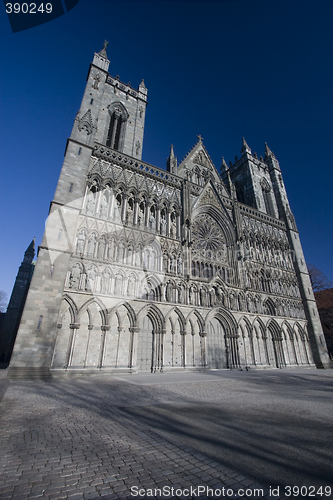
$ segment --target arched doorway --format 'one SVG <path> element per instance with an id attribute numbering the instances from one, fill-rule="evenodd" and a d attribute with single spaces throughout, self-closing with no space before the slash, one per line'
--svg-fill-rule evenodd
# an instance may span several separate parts
<path id="1" fill-rule="evenodd" d="M 273 342 L 273 346 L 275 359 L 276 367 L 280 368 L 286 366 L 285 356 L 284 353 L 283 338 L 281 329 L 275 321 L 271 321 L 268 326 L 268 330 L 271 336 Z"/>
<path id="2" fill-rule="evenodd" d="M 164 318 L 160 310 L 155 305 L 151 305 L 143 309 L 139 315 L 139 326 L 137 350 L 137 366 L 140 371 L 152 371 L 150 372 L 162 371 L 163 367 L 163 336 L 165 332 L 165 323 Z"/>
<path id="3" fill-rule="evenodd" d="M 206 350 L 207 368 L 212 369 L 235 368 L 240 366 L 238 342 L 237 325 L 233 317 L 224 308 L 220 308 L 209 313 L 206 322 L 207 335 L 206 342 Z"/>

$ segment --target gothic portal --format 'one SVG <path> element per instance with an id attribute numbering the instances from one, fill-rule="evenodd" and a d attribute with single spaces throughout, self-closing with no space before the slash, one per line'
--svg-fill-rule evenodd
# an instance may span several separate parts
<path id="1" fill-rule="evenodd" d="M 246 367 L 329 367 L 329 359 L 295 221 L 290 208 L 278 160 L 266 144 L 264 159 L 253 154 L 244 139 L 240 158 L 228 166 L 223 159 L 220 174 L 215 168 L 200 137 L 182 162 L 178 164 L 172 146 L 166 171 L 144 163 L 141 157 L 147 99 L 147 91 L 143 80 L 137 90 L 109 75 L 106 42 L 101 52 L 96 53 L 90 68 L 85 93 L 68 142 L 64 161 L 18 333 L 9 370 L 10 376 L 55 373 L 61 371 L 152 371 L 188 369 L 216 369 Z"/>

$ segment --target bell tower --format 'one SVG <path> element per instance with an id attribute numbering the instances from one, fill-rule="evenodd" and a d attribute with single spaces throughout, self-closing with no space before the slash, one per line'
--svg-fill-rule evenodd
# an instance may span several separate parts
<path id="1" fill-rule="evenodd" d="M 113 77 L 108 72 L 110 62 L 108 58 L 106 50 L 108 44 L 105 40 L 103 49 L 99 53 L 95 53 L 93 61 L 90 66 L 87 80 L 87 84 L 80 109 L 76 117 L 71 137 L 70 138 L 92 147 L 94 141 L 141 160 L 145 118 L 145 114 L 147 103 L 147 91 L 143 79 L 137 90 L 131 86 L 130 82 L 126 84 L 120 81 L 119 76 Z"/>

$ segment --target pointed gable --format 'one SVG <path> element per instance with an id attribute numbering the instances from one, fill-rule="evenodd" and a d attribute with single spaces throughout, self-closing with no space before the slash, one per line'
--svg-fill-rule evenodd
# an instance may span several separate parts
<path id="1" fill-rule="evenodd" d="M 202 206 L 213 206 L 217 208 L 221 212 L 230 220 L 230 216 L 223 203 L 219 195 L 212 182 L 209 182 L 204 188 L 203 190 L 196 200 L 192 207 L 192 212 Z"/>
<path id="2" fill-rule="evenodd" d="M 215 172 L 219 176 L 212 161 L 202 141 L 201 136 L 198 136 L 198 141 L 185 157 L 179 166 L 178 171 L 178 175 L 183 177 L 187 177 L 191 173 L 199 170 L 204 169 L 211 173 Z"/>
<path id="3" fill-rule="evenodd" d="M 223 196 L 230 197 L 230 196 L 224 185 L 222 180 L 207 151 L 203 143 L 201 136 L 198 136 L 198 141 L 189 153 L 188 153 L 179 166 L 177 174 L 182 177 L 200 186 L 204 186 L 211 179 L 219 189 L 220 192 Z"/>

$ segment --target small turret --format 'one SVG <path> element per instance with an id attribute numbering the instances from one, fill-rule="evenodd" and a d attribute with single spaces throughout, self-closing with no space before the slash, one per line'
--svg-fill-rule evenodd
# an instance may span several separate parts
<path id="1" fill-rule="evenodd" d="M 173 146 L 171 143 L 169 158 L 168 156 L 167 163 L 167 171 L 169 171 L 171 173 L 176 173 L 177 169 L 177 157 L 175 157 L 173 147 Z"/>
<path id="2" fill-rule="evenodd" d="M 145 85 L 143 78 L 140 84 L 138 89 L 139 93 L 139 95 L 142 99 L 146 101 L 147 100 L 147 96 L 148 90 Z"/>

